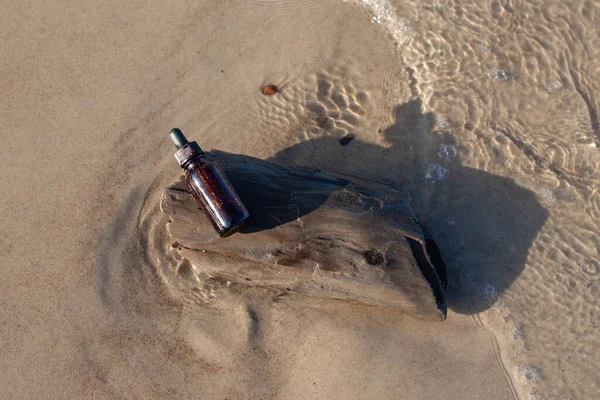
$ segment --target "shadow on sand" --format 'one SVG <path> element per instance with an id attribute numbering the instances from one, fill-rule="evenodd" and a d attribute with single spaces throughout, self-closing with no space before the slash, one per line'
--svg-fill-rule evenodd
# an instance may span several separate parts
<path id="1" fill-rule="evenodd" d="M 490 307 L 491 301 L 475 301 L 483 293 L 491 298 L 500 295 L 511 285 L 524 269 L 529 249 L 548 216 L 547 212 L 536 199 L 534 193 L 517 185 L 512 179 L 492 175 L 485 172 L 462 166 L 460 160 L 460 149 L 456 154 L 453 150 L 454 141 L 450 133 L 437 130 L 434 115 L 422 112 L 421 99 L 416 99 L 395 108 L 395 123 L 382 133 L 390 147 L 386 148 L 360 141 L 360 131 L 355 139 L 342 146 L 338 137 L 326 136 L 299 143 L 281 151 L 268 160 L 285 165 L 295 165 L 350 175 L 390 184 L 409 191 L 413 209 L 420 219 L 421 227 L 438 243 L 449 266 L 450 289 L 447 295 L 449 308 L 460 313 L 470 314 Z"/>

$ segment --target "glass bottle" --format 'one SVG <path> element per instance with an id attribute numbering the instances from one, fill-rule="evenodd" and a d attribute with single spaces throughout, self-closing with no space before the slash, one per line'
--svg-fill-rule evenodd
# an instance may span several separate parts
<path id="1" fill-rule="evenodd" d="M 175 128 L 170 131 L 170 137 L 176 147 L 175 157 L 180 165 L 186 172 L 186 182 L 189 189 L 196 201 L 202 208 L 220 237 L 226 237 L 237 231 L 246 224 L 249 218 L 249 213 L 242 201 L 218 163 L 208 162 L 204 159 L 204 152 L 195 141 L 188 142 L 180 129 Z"/>

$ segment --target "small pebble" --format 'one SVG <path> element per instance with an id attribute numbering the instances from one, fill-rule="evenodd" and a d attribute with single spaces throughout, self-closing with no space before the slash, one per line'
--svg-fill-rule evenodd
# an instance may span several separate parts
<path id="1" fill-rule="evenodd" d="M 262 89 L 262 93 L 265 95 L 270 95 L 268 96 L 274 95 L 278 93 L 278 87 L 274 85 L 265 85 Z"/>
<path id="2" fill-rule="evenodd" d="M 339 143 L 343 146 L 344 146 L 351 142 L 357 136 L 354 134 L 351 133 L 347 134 L 343 137 L 339 139 Z"/>

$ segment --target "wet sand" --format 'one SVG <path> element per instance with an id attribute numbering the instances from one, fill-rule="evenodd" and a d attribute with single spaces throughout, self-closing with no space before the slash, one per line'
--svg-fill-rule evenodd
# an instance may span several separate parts
<path id="1" fill-rule="evenodd" d="M 414 1 L 238 1 L 195 4 L 56 2 L 42 4 L 18 2 L 6 5 L 0 20 L 2 42 L 0 118 L 4 141 L 0 147 L 2 202 L 0 256 L 2 261 L 0 339 L 0 398 L 377 398 L 518 399 L 595 398 L 600 394 L 598 347 L 600 252 L 599 143 L 599 5 L 592 2 L 451 2 L 443 4 Z M 409 191 L 413 208 L 443 251 L 450 268 L 447 321 L 430 324 L 387 309 L 291 296 L 275 301 L 267 290 L 204 284 L 180 275 L 164 249 L 170 245 L 159 206 L 162 190 L 181 177 L 167 133 L 176 125 L 204 148 L 238 153 L 291 165 L 301 165 L 383 182 Z M 280 94 L 263 96 L 264 84 L 278 85 Z M 344 147 L 338 141 L 349 133 L 357 136 Z"/>

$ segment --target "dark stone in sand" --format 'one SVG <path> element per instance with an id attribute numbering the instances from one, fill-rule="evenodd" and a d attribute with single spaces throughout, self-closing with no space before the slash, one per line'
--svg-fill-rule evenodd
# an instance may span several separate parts
<path id="1" fill-rule="evenodd" d="M 344 146 L 350 143 L 356 136 L 355 134 L 346 134 L 344 137 L 340 138 L 339 143 L 343 146 Z"/>
<path id="2" fill-rule="evenodd" d="M 440 321 L 446 318 L 446 305 L 442 288 L 447 285 L 447 270 L 435 242 L 424 236 L 407 198 L 403 193 L 385 185 L 352 177 L 293 167 L 287 167 L 246 156 L 211 151 L 206 157 L 219 162 L 251 213 L 251 220 L 246 228 L 228 238 L 219 238 L 183 183 L 179 182 L 167 188 L 163 194 L 161 209 L 168 217 L 167 228 L 177 251 L 205 274 L 236 283 L 265 287 L 282 292 L 294 292 L 309 296 L 336 299 L 394 308 L 421 319 Z"/>
<path id="3" fill-rule="evenodd" d="M 273 85 L 267 85 L 262 87 L 262 93 L 265 95 L 269 95 L 269 96 L 277 94 L 279 91 L 277 86 Z"/>

